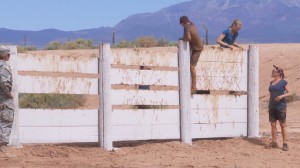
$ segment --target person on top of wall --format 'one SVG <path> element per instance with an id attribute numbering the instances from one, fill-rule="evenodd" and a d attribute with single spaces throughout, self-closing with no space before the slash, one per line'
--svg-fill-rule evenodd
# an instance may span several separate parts
<path id="1" fill-rule="evenodd" d="M 188 17 L 186 16 L 182 16 L 179 20 L 184 29 L 184 33 L 183 37 L 178 40 L 181 40 L 188 41 L 190 46 L 191 51 L 191 55 L 190 68 L 192 80 L 191 91 L 192 94 L 196 93 L 197 90 L 196 85 L 196 66 L 200 57 L 201 53 L 203 49 L 203 43 L 198 34 L 198 31 L 195 25 L 191 22 L 190 22 Z"/>
<path id="2" fill-rule="evenodd" d="M 236 43 L 236 38 L 237 38 L 239 34 L 239 30 L 241 30 L 242 26 L 242 21 L 238 19 L 234 19 L 233 22 L 229 28 L 223 31 L 220 35 L 217 40 L 217 42 L 221 47 L 226 48 L 234 49 L 235 47 L 238 48 L 242 49 L 243 48 Z"/>
<path id="3" fill-rule="evenodd" d="M 270 94 L 269 107 L 269 120 L 271 124 L 272 142 L 265 146 L 265 148 L 269 149 L 274 148 L 278 148 L 277 137 L 277 130 L 276 125 L 277 119 L 280 123 L 280 124 L 283 140 L 283 148 L 281 148 L 285 151 L 289 150 L 287 142 L 286 117 L 287 110 L 286 109 L 286 102 L 285 98 L 292 95 L 287 81 L 283 79 L 285 77 L 284 73 L 282 69 L 274 65 L 273 64 L 274 68 L 272 71 L 272 76 L 274 79 L 270 82 L 269 89 Z"/>
<path id="4" fill-rule="evenodd" d="M 0 46 L 0 154 L 6 154 L 7 146 L 8 145 L 11 132 L 13 123 L 14 115 L 14 106 L 12 90 L 12 73 L 10 67 L 6 62 L 9 60 L 10 56 L 10 49 L 4 46 Z"/>

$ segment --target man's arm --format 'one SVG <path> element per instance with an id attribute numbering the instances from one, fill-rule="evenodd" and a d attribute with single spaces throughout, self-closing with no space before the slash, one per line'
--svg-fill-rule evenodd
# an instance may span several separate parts
<path id="1" fill-rule="evenodd" d="M 178 40 L 191 41 L 191 37 L 190 26 L 185 26 L 184 29 L 184 36 Z"/>

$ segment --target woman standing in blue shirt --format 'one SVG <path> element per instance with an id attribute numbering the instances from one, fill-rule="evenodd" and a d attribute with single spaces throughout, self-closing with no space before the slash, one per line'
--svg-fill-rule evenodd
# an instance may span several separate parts
<path id="1" fill-rule="evenodd" d="M 235 41 L 238 36 L 239 33 L 238 33 L 241 28 L 242 28 L 242 24 L 241 20 L 237 19 L 235 19 L 229 28 L 223 31 L 221 35 L 218 37 L 217 42 L 221 47 L 227 48 L 234 49 L 234 47 L 241 48 Z"/>
<path id="2" fill-rule="evenodd" d="M 267 145 L 266 146 L 267 149 L 276 148 L 278 148 L 277 137 L 277 130 L 276 125 L 277 119 L 280 123 L 283 140 L 283 148 L 281 148 L 285 151 L 288 151 L 288 146 L 286 140 L 287 140 L 286 119 L 286 112 L 287 114 L 286 106 L 286 102 L 285 97 L 291 96 L 291 94 L 290 90 L 288 86 L 288 82 L 284 79 L 284 73 L 282 69 L 274 65 L 274 68 L 272 72 L 272 77 L 275 79 L 270 82 L 269 89 L 270 94 L 269 109 L 269 120 L 271 123 L 272 138 L 272 142 Z"/>

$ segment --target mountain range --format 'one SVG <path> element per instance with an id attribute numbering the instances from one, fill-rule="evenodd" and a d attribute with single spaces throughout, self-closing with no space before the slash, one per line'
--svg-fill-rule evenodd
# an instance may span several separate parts
<path id="1" fill-rule="evenodd" d="M 156 12 L 152 13 L 135 14 L 126 18 L 113 27 L 104 27 L 73 31 L 64 31 L 53 29 L 49 29 L 38 31 L 12 30 L 0 27 L 0 43 L 20 45 L 24 45 L 25 33 L 26 37 L 27 45 L 35 46 L 41 48 L 51 41 L 62 41 L 72 40 L 80 38 L 87 39 L 91 39 L 96 43 L 112 41 L 112 33 L 115 31 L 116 41 L 127 40 L 131 41 L 140 36 L 152 36 L 158 38 L 165 38 L 171 40 L 177 40 L 182 34 L 182 28 L 179 24 L 179 20 L 180 16 L 185 15 L 189 17 L 191 21 L 197 25 L 199 33 L 203 38 L 205 34 L 204 25 L 208 28 L 209 39 L 209 43 L 215 43 L 217 36 L 225 29 L 229 26 L 234 18 L 240 18 L 243 22 L 243 29 L 240 31 L 238 41 L 242 43 L 295 43 L 300 42 L 300 0 L 192 0 L 187 2 L 176 4 L 162 9 Z"/>

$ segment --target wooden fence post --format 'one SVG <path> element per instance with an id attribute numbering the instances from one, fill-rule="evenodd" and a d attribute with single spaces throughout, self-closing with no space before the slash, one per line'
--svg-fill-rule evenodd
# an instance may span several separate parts
<path id="1" fill-rule="evenodd" d="M 248 127 L 247 125 L 248 131 L 248 137 L 251 138 L 255 137 L 259 137 L 259 50 L 258 46 L 250 45 L 248 55 Z"/>
<path id="2" fill-rule="evenodd" d="M 98 63 L 99 69 L 99 102 L 100 100 L 99 107 L 99 135 L 100 147 L 104 148 L 106 150 L 111 150 L 113 149 L 112 140 L 112 132 L 111 119 L 112 115 L 111 94 L 111 83 L 110 79 L 111 59 L 110 48 L 110 44 L 105 43 L 100 45 L 100 50 L 99 65 Z"/>
<path id="3" fill-rule="evenodd" d="M 188 144 L 192 144 L 191 129 L 191 99 L 191 88 L 190 61 L 190 52 L 189 43 L 181 40 L 179 41 L 178 42 L 178 48 L 179 74 L 180 98 L 180 131 L 181 141 Z"/>

